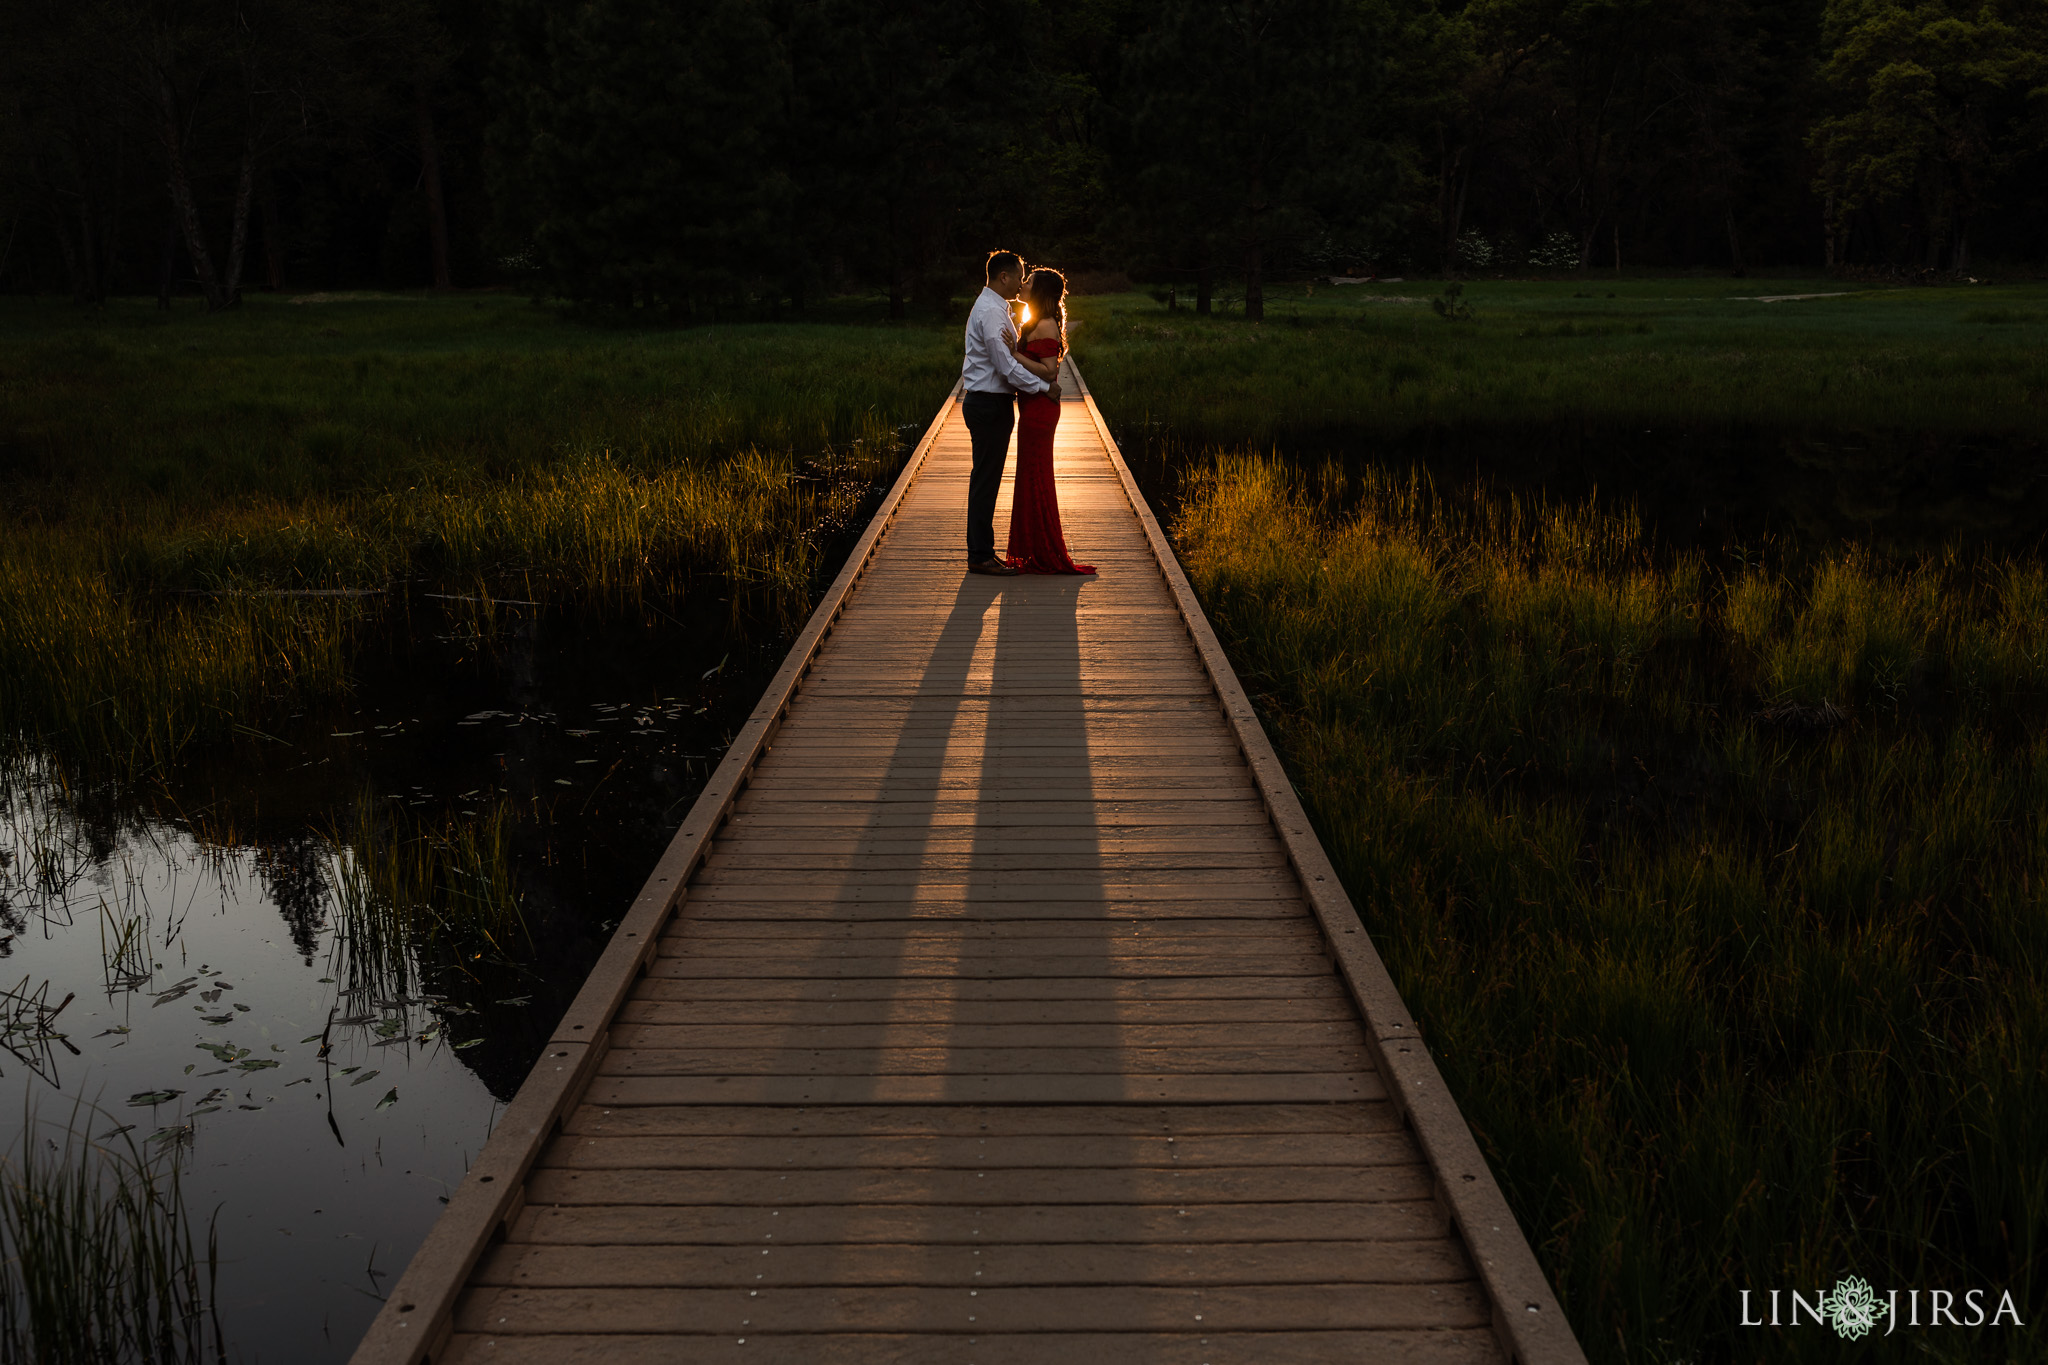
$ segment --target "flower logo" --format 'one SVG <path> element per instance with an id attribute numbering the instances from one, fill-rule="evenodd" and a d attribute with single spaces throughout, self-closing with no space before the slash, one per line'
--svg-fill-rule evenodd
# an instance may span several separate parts
<path id="1" fill-rule="evenodd" d="M 1866 1281 L 1856 1275 L 1839 1278 L 1832 1292 L 1823 1297 L 1823 1309 L 1838 1336 L 1853 1340 L 1860 1339 L 1872 1329 L 1887 1310 Z"/>

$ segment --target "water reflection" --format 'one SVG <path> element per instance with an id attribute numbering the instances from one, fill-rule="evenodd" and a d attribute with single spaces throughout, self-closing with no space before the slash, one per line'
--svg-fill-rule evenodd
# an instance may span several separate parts
<path id="1" fill-rule="evenodd" d="M 221 1317 L 232 1354 L 248 1359 L 343 1361 L 468 1165 L 630 898 L 786 648 L 779 616 L 706 594 L 690 611 L 672 603 L 622 617 L 530 610 L 485 642 L 445 628 L 437 607 L 415 603 L 362 646 L 351 705 L 301 714 L 244 747 L 199 753 L 154 792 L 108 792 L 43 759 L 21 758 L 0 774 L 0 1074 L 48 1122 L 80 1099 L 99 1107 L 87 1134 L 182 1158 L 185 1200 L 199 1225 L 219 1209 Z M 515 903 L 521 931 L 495 942 L 377 928 L 350 904 L 390 907 L 392 882 L 377 865 L 397 858 L 419 873 L 407 887 L 452 921 L 469 882 L 495 878 Z"/>

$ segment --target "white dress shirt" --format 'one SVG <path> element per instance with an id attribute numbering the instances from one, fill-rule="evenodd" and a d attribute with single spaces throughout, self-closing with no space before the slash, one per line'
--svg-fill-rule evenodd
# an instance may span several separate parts
<path id="1" fill-rule="evenodd" d="M 1017 336 L 1006 299 L 985 285 L 972 307 L 965 329 L 965 349 L 962 376 L 967 392 L 1018 393 L 1037 394 L 1051 387 L 1019 362 L 1009 347 Z"/>

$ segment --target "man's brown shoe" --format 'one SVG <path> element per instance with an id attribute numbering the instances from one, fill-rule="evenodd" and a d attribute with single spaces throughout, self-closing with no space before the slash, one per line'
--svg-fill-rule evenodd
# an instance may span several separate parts
<path id="1" fill-rule="evenodd" d="M 1016 576 L 1019 571 L 1002 560 L 994 557 L 989 559 L 968 565 L 968 572 L 978 574 L 993 576 Z"/>

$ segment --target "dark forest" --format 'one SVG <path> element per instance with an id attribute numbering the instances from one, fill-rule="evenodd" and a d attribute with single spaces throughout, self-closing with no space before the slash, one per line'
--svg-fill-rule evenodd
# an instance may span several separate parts
<path id="1" fill-rule="evenodd" d="M 231 308 L 245 291 L 501 286 L 659 317 L 768 316 L 850 290 L 886 293 L 892 315 L 943 311 L 975 282 L 978 257 L 995 242 L 1086 272 L 1239 291 L 1256 317 L 1265 279 L 1323 274 L 1832 269 L 1855 276 L 1967 275 L 2048 256 L 2048 7 L 2019 0 L 1122 0 L 584 0 L 8 0 L 0 10 L 0 290 L 100 298 L 143 294 Z"/>

